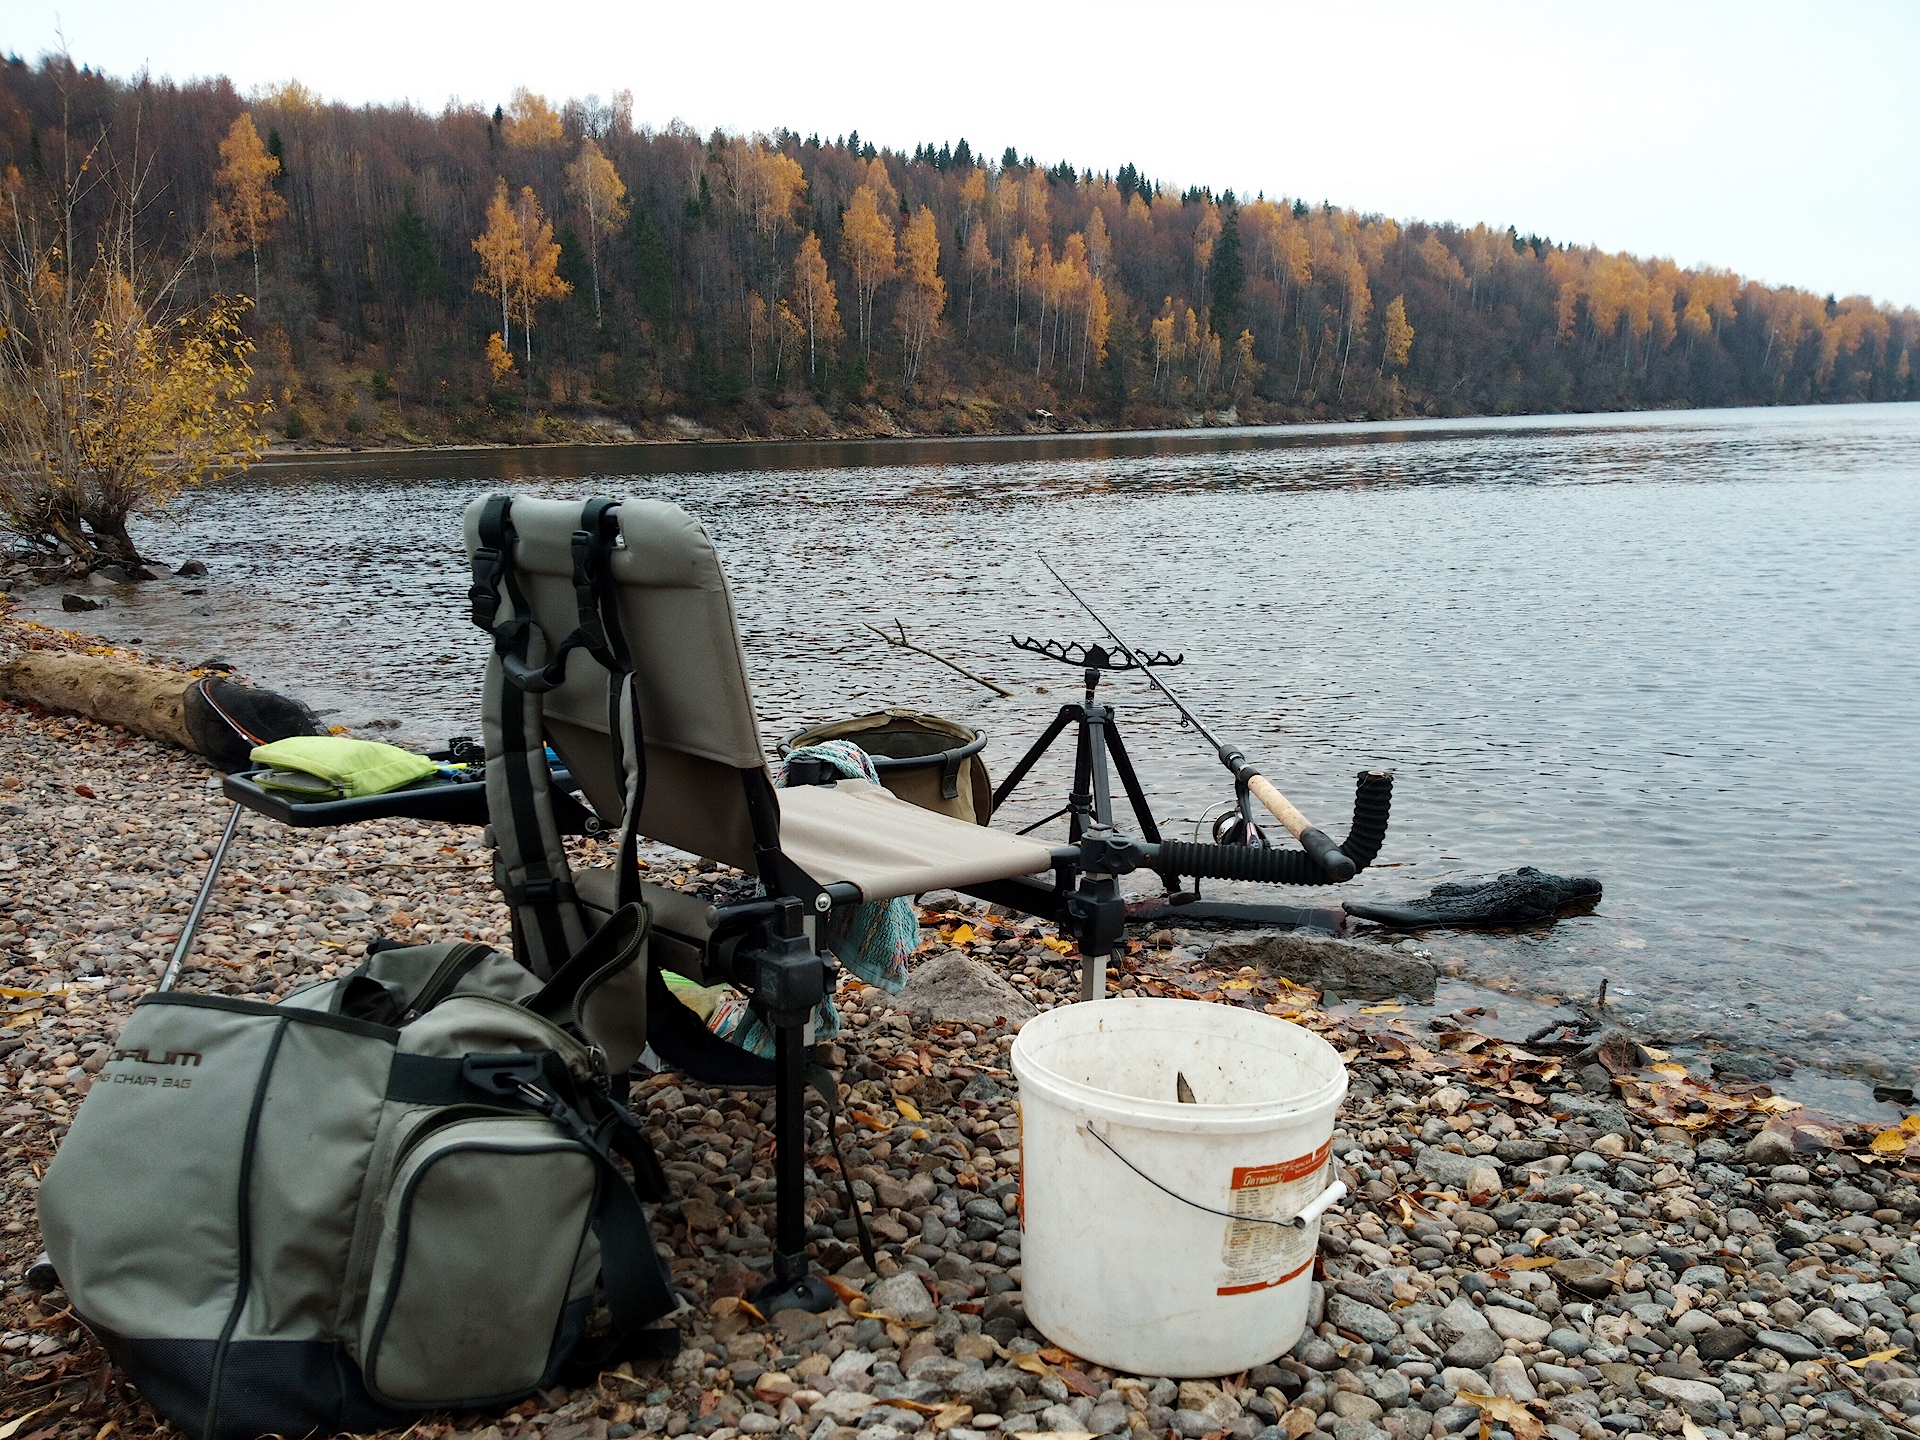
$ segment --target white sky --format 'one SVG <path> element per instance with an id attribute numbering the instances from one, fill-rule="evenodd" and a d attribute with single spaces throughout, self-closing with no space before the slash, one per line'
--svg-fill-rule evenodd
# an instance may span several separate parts
<path id="1" fill-rule="evenodd" d="M 435 111 L 454 95 L 492 107 L 521 83 L 554 97 L 632 89 L 638 123 L 861 135 L 896 148 L 963 137 L 995 158 L 1008 143 L 1040 160 L 1108 171 L 1130 161 L 1160 181 L 1321 199 L 1400 217 L 1509 225 L 1562 240 L 1728 267 L 1763 280 L 1920 306 L 1920 4 L 1915 0 L 1713 3 L 1267 3 L 1004 3 L 598 3 L 556 6 L 414 0 L 287 0 L 243 7 L 206 0 L 8 0 L 0 48 L 33 59 L 64 35 L 75 59 L 117 75 L 230 75 L 241 89 L 294 76 L 329 97 L 355 102 L 408 99 Z"/>

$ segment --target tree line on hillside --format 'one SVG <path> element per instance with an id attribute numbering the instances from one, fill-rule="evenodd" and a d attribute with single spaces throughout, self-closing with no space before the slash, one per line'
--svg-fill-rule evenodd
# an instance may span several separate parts
<path id="1" fill-rule="evenodd" d="M 976 154 L 965 140 L 898 153 L 861 138 L 636 129 L 631 95 L 552 102 L 523 90 L 496 108 L 332 105 L 295 82 L 243 98 L 228 81 L 119 81 L 56 58 L 0 65 L 0 171 L 17 210 L 78 192 L 76 254 L 112 228 L 108 200 L 71 189 L 75 156 L 139 181 L 127 248 L 170 270 L 175 295 L 205 308 L 245 297 L 255 396 L 283 436 L 352 443 L 657 433 L 668 416 L 690 416 L 727 433 L 971 432 L 1032 427 L 1477 414 L 1916 398 L 1920 314 L 1497 229 L 1398 221 L 1302 199 L 1173 190 L 1126 164 L 1111 172 Z"/>

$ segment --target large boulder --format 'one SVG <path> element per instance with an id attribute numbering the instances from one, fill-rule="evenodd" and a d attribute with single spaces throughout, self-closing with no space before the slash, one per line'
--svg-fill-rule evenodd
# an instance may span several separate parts
<path id="1" fill-rule="evenodd" d="M 1207 954 L 1211 964 L 1249 965 L 1314 989 L 1356 998 L 1390 998 L 1403 995 L 1416 999 L 1433 998 L 1438 974 L 1436 966 L 1411 954 L 1377 945 L 1361 944 L 1299 932 L 1271 932 L 1240 939 L 1226 939 L 1216 943 Z"/>
<path id="2" fill-rule="evenodd" d="M 902 992 L 885 1003 L 891 1008 L 937 1021 L 992 1027 L 1003 1023 L 1016 1028 L 1038 1014 L 1036 1007 L 996 971 L 958 951 L 951 951 L 926 959 L 911 970 Z"/>

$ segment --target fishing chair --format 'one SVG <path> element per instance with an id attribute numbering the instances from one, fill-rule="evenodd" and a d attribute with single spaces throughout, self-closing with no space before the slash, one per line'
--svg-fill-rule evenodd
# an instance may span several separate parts
<path id="1" fill-rule="evenodd" d="M 772 1279 L 755 1301 L 762 1309 L 832 1305 L 832 1291 L 806 1274 L 803 1105 L 811 1014 L 830 988 L 820 923 L 838 908 L 950 887 L 1057 918 L 1082 854 L 913 807 L 871 783 L 791 768 L 789 788 L 776 790 L 761 743 L 728 586 L 711 543 L 691 516 L 670 503 L 637 500 L 572 503 L 494 494 L 478 499 L 466 512 L 473 620 L 494 638 L 483 692 L 488 801 L 498 884 L 513 913 L 516 954 L 538 974 L 551 975 L 623 906 L 644 904 L 652 922 L 647 974 L 597 991 L 584 1023 L 618 1075 L 649 1045 L 660 1058 L 714 1084 L 754 1077 L 752 1058 L 712 1036 L 666 989 L 662 968 L 708 984 L 726 981 L 746 991 L 775 1034 L 776 1237 Z M 720 907 L 640 879 L 636 840 L 643 837 L 759 876 L 761 897 Z M 618 836 L 612 867 L 573 869 L 562 843 L 548 745 L 591 809 L 587 832 Z"/>

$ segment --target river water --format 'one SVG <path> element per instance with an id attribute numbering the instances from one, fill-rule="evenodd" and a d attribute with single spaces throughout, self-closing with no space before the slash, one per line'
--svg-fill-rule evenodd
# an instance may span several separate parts
<path id="1" fill-rule="evenodd" d="M 1392 827 L 1379 864 L 1342 891 L 1286 891 L 1283 900 L 1418 896 L 1436 883 L 1528 864 L 1605 881 L 1598 911 L 1520 935 L 1434 935 L 1429 948 L 1481 981 L 1536 996 L 1592 995 L 1606 976 L 1616 1012 L 1668 1041 L 1911 1084 L 1920 1068 L 1920 563 L 1920 405 L 1351 425 L 1024 440 L 660 446 L 364 455 L 271 464 L 186 499 L 140 537 L 153 554 L 206 560 L 210 578 L 115 587 L 94 628 L 191 661 L 219 652 L 259 682 L 307 696 L 340 724 L 397 718 L 403 742 L 475 732 L 483 639 L 466 621 L 458 515 L 471 495 L 497 484 L 540 495 L 628 494 L 676 500 L 701 518 L 729 569 L 768 743 L 806 723 L 894 704 L 937 710 L 980 725 L 998 778 L 1075 687 L 1077 673 L 1009 647 L 1009 634 L 1099 638 L 1038 561 L 1047 557 L 1135 641 L 1185 654 L 1174 688 L 1330 831 L 1343 835 L 1357 768 L 1397 771 Z M 1110 686 L 1157 812 L 1183 836 L 1231 787 L 1205 747 L 1132 676 Z M 900 619 L 910 635 L 1017 690 L 1004 700 L 863 630 Z M 1043 769 L 1011 809 L 1021 822 L 1054 809 L 1065 776 Z M 57 612 L 57 594 L 41 591 L 27 608 Z"/>

